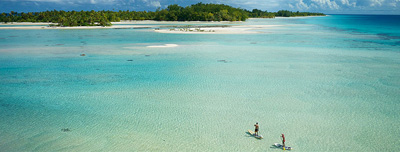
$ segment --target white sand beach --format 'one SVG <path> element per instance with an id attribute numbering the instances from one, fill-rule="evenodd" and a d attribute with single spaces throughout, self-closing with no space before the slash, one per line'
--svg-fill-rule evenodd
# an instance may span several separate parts
<path id="1" fill-rule="evenodd" d="M 47 25 L 54 24 L 56 23 L 46 22 L 7 22 L 9 23 L 0 22 L 0 26 L 3 25 Z"/>
<path id="2" fill-rule="evenodd" d="M 275 28 L 283 26 L 284 25 L 233 25 L 235 26 L 223 27 L 209 27 L 189 28 L 183 28 L 163 29 L 158 29 L 154 30 L 155 32 L 164 33 L 178 33 L 197 34 L 250 34 L 259 33 L 258 31 L 254 31 L 254 30 L 259 29 Z"/>
<path id="3" fill-rule="evenodd" d="M 115 29 L 132 28 L 152 28 L 148 26 L 126 25 L 122 26 L 117 25 L 109 26 L 85 26 L 69 27 L 65 27 L 51 26 L 53 27 L 47 26 L 35 26 L 40 24 L 23 24 L 24 25 L 36 25 L 34 26 L 0 26 L 0 29 Z M 18 24 L 21 25 L 23 25 L 22 24 Z M 5 24 L 8 25 L 10 24 Z M 41 23 L 40 25 L 42 25 Z"/>
<path id="4" fill-rule="evenodd" d="M 50 28 L 50 25 L 55 25 L 58 23 L 44 22 L 40 22 L 36 23 L 32 22 L 10 22 L 8 23 L 0 22 L 0 29 L 108 29 L 129 28 L 156 28 L 164 25 L 166 26 L 173 25 L 179 23 L 181 23 L 187 25 L 197 25 L 222 24 L 231 24 L 233 25 L 243 23 L 241 22 L 230 22 L 226 21 L 218 22 L 196 21 L 164 21 L 140 20 L 124 21 L 126 20 L 119 22 L 111 22 L 112 26 L 85 26 L 67 27 L 51 26 Z"/>

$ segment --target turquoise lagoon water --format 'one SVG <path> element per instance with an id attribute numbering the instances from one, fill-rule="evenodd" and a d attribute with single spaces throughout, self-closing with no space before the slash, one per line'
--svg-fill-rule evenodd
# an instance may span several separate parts
<path id="1" fill-rule="evenodd" d="M 372 19 L 356 15 L 331 15 L 326 17 L 251 19 L 237 25 L 283 25 L 275 27 L 255 29 L 258 34 L 169 34 L 157 33 L 150 29 L 101 29 L 79 30 L 0 30 L 0 151 L 281 151 L 271 145 L 280 141 L 280 134 L 285 133 L 286 143 L 297 151 L 400 151 L 400 145 L 400 47 L 399 28 L 398 23 L 377 22 L 373 25 L 353 23 L 354 18 L 365 20 Z M 253 128 L 254 122 L 258 122 L 264 139 L 258 140 L 248 135 L 246 131 Z M 175 43 L 178 47 L 149 47 Z M 367 30 L 374 26 L 379 28 Z"/>

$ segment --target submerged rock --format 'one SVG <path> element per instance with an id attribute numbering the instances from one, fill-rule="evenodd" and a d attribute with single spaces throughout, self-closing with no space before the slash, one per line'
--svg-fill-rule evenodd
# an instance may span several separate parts
<path id="1" fill-rule="evenodd" d="M 64 128 L 60 130 L 63 132 L 68 132 L 72 131 L 68 128 Z"/>
<path id="2" fill-rule="evenodd" d="M 230 61 L 224 60 L 217 60 L 217 62 L 229 63 L 228 62 Z"/>

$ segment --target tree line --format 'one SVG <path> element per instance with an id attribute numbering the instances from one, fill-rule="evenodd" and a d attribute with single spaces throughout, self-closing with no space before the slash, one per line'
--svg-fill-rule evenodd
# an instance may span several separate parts
<path id="1" fill-rule="evenodd" d="M 273 12 L 263 11 L 258 9 L 254 9 L 250 12 L 249 13 L 249 17 L 256 18 L 267 18 L 284 17 L 291 17 L 308 16 L 325 16 L 325 14 L 321 13 L 303 12 L 298 12 L 300 11 L 294 12 L 286 10 L 280 10 L 277 12 Z"/>
<path id="2" fill-rule="evenodd" d="M 45 22 L 58 23 L 57 26 L 110 26 L 112 22 L 118 22 L 122 20 L 146 20 L 169 21 L 244 21 L 250 17 L 253 18 L 273 18 L 276 16 L 290 17 L 297 16 L 310 16 L 325 15 L 321 13 L 299 12 L 294 12 L 283 10 L 276 12 L 269 12 L 256 9 L 249 11 L 244 9 L 236 8 L 222 4 L 208 4 L 199 3 L 185 7 L 182 7 L 176 4 L 170 5 L 164 9 L 158 9 L 154 12 L 140 11 L 98 11 L 58 11 L 56 10 L 40 12 L 19 13 L 12 11 L 9 13 L 0 13 L 0 22 L 8 23 L 9 22 Z"/>
<path id="3" fill-rule="evenodd" d="M 321 13 L 314 13 L 306 12 L 302 12 L 296 11 L 298 12 L 293 12 L 286 10 L 281 10 L 277 12 L 276 15 L 276 16 L 285 17 L 289 17 L 304 16 L 325 16 L 325 14 Z"/>

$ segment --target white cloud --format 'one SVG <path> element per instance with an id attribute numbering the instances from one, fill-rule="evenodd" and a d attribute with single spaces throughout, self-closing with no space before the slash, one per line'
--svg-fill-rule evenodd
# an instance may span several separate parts
<path id="1" fill-rule="evenodd" d="M 291 9 L 293 9 L 295 7 L 291 4 L 288 4 Z"/>
<path id="2" fill-rule="evenodd" d="M 337 1 L 332 0 L 334 1 L 328 0 L 311 0 L 315 5 L 320 7 L 321 8 L 337 9 L 341 8 L 340 7 L 336 2 Z"/>
<path id="3" fill-rule="evenodd" d="M 150 6 L 157 7 L 161 7 L 161 5 L 159 1 L 151 1 L 150 4 Z"/>
<path id="4" fill-rule="evenodd" d="M 305 9 L 305 10 L 309 9 L 309 6 L 302 1 L 304 0 L 297 0 L 300 2 L 296 3 L 296 7 L 301 10 Z"/>
<path id="5" fill-rule="evenodd" d="M 370 0 L 371 4 L 370 2 L 370 6 L 374 7 L 375 6 L 382 6 L 382 3 L 386 0 Z"/>
<path id="6" fill-rule="evenodd" d="M 318 9 L 326 9 L 335 10 L 340 9 L 340 7 L 336 2 L 335 0 L 307 0 L 305 1 L 301 0 L 297 0 L 297 2 L 295 4 L 297 8 L 301 10 Z M 342 2 L 343 4 L 343 1 Z"/>
<path id="7" fill-rule="evenodd" d="M 294 11 L 298 10 L 301 11 L 308 11 L 330 13 L 354 13 L 359 14 L 363 13 L 370 14 L 400 14 L 400 0 L 287 0 L 285 5 L 287 9 Z"/>
<path id="8" fill-rule="evenodd" d="M 267 0 L 269 1 L 263 0 L 240 0 L 234 3 L 240 7 L 244 6 L 242 5 L 249 6 L 255 6 L 259 8 L 262 7 L 262 8 L 271 7 L 278 7 L 285 3 L 280 0 Z"/>
<path id="9" fill-rule="evenodd" d="M 388 6 L 397 7 L 397 4 L 400 3 L 400 0 L 394 0 L 388 3 L 390 5 Z"/>
<path id="10" fill-rule="evenodd" d="M 58 3 L 63 1 L 61 0 L 23 0 L 25 1 L 38 2 L 58 2 Z"/>
<path id="11" fill-rule="evenodd" d="M 161 3 L 158 1 L 154 1 L 144 0 L 140 0 L 148 6 L 153 7 L 158 7 L 156 8 L 161 7 Z"/>
<path id="12" fill-rule="evenodd" d="M 118 2 L 116 1 L 121 2 L 121 0 L 0 0 L 1 1 L 5 1 L 22 2 L 43 2 L 56 3 L 69 4 L 73 3 L 74 4 L 83 4 L 87 3 L 92 4 L 112 4 Z M 133 0 L 128 0 L 131 1 L 135 1 Z"/>
<path id="13" fill-rule="evenodd" d="M 0 0 L 0 10 L 12 10 L 9 8 L 5 7 L 7 3 L 23 4 L 24 3 L 31 5 L 33 9 L 41 10 L 44 2 L 48 6 L 56 8 L 67 9 L 65 10 L 87 7 L 90 9 L 96 8 L 101 9 L 119 9 L 148 10 L 153 11 L 159 7 L 165 8 L 167 6 L 171 4 L 176 4 L 186 6 L 191 4 L 195 4 L 199 2 L 219 4 L 224 4 L 250 10 L 255 8 L 258 9 L 272 11 L 276 11 L 284 9 L 295 11 L 306 11 L 330 13 L 376 13 L 380 14 L 384 13 L 395 14 L 400 14 L 400 0 Z"/>
<path id="14" fill-rule="evenodd" d="M 341 0 L 342 5 L 354 7 L 356 7 L 357 3 L 355 2 L 351 2 L 351 4 L 349 0 Z"/>

